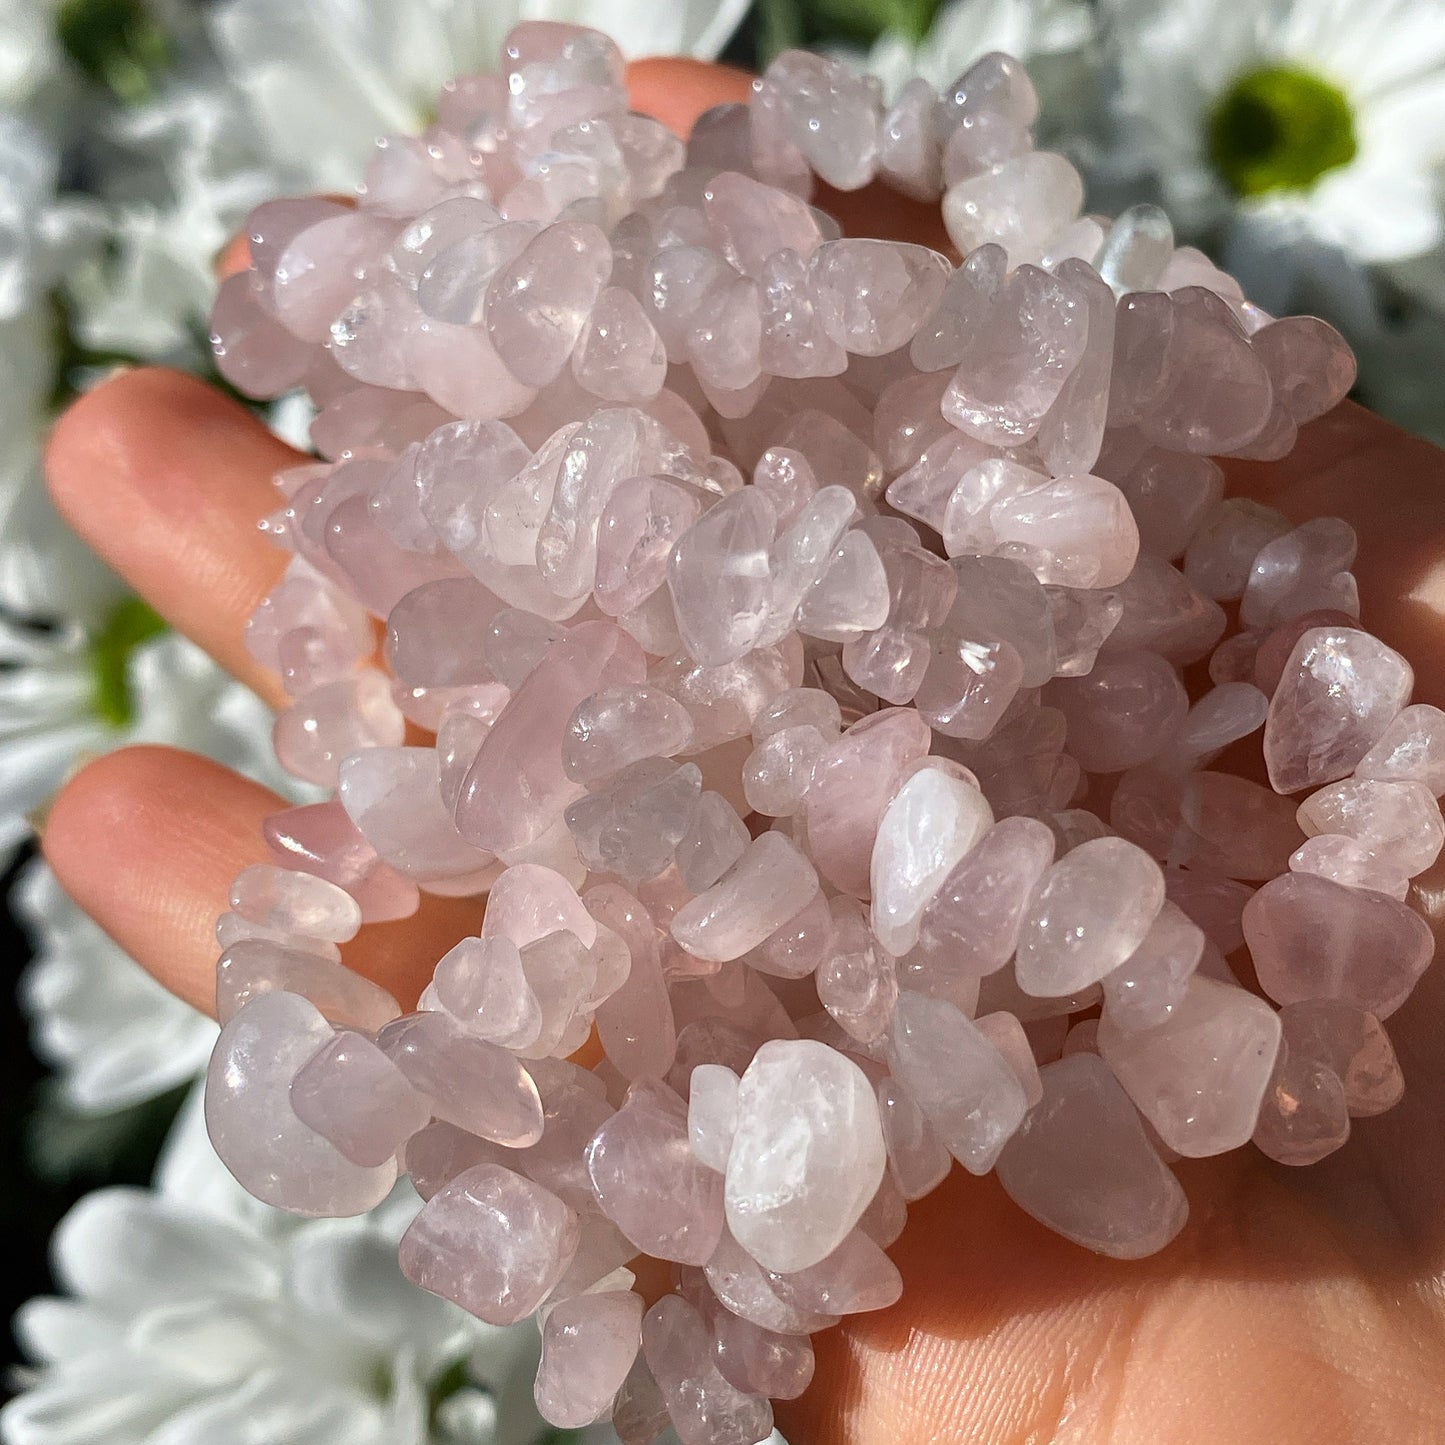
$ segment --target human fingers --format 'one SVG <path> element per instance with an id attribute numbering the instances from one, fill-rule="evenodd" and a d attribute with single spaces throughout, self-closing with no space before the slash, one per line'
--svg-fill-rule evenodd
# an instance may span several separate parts
<path id="1" fill-rule="evenodd" d="M 41 846 L 63 887 L 92 918 L 163 985 L 203 1012 L 215 1013 L 216 917 L 227 909 L 231 881 L 246 865 L 271 861 L 261 837 L 262 819 L 288 806 L 277 794 L 208 759 L 169 748 L 144 746 L 122 749 L 91 762 L 65 785 L 50 810 Z M 346 965 L 390 990 L 404 1007 L 412 1006 L 438 957 L 456 941 L 479 928 L 484 903 L 477 899 L 427 898 L 413 918 L 367 926 L 342 950 Z"/>
<path id="2" fill-rule="evenodd" d="M 258 530 L 257 522 L 277 506 L 273 474 L 303 459 L 244 408 L 194 377 L 167 369 L 143 369 L 118 374 L 75 402 L 56 424 L 46 455 L 46 474 L 55 504 L 76 531 L 168 621 L 273 704 L 283 701 L 278 678 L 253 660 L 243 645 L 246 619 L 283 571 L 287 557 Z"/>

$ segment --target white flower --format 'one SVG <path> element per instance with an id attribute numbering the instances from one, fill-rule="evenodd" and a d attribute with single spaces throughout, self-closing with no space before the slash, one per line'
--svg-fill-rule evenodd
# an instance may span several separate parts
<path id="1" fill-rule="evenodd" d="M 351 190 L 378 136 L 417 130 L 423 126 L 444 83 L 457 75 L 495 68 L 499 45 L 518 19 L 561 20 L 593 26 L 610 34 L 629 57 L 681 52 L 711 58 L 719 52 L 747 10 L 749 0 L 309 0 L 230 0 L 215 7 L 212 29 L 215 46 L 235 85 L 245 94 L 271 157 L 280 168 L 316 189 Z"/>
<path id="2" fill-rule="evenodd" d="M 1086 0 L 955 0 L 940 10 L 926 37 L 918 42 L 899 32 L 886 32 L 858 62 L 865 71 L 878 77 L 891 98 L 916 74 L 940 90 L 986 53 L 999 50 L 1021 60 L 1075 51 L 1084 45 L 1092 32 L 1092 21 Z"/>
<path id="3" fill-rule="evenodd" d="M 495 1330 L 406 1282 L 396 1264 L 396 1241 L 419 1205 L 405 1185 L 374 1213 L 351 1221 L 299 1221 L 248 1199 L 215 1159 L 193 1094 L 177 1125 L 153 1191 L 108 1188 L 84 1198 L 63 1221 L 53 1240 L 54 1271 L 66 1297 L 31 1300 L 15 1318 L 16 1333 L 33 1365 L 24 1390 L 0 1412 L 0 1435 L 8 1445 L 64 1445 L 103 1440 L 108 1445 L 258 1445 L 529 1445 L 546 1431 L 530 1401 L 538 1338 L 534 1327 Z"/>
<path id="4" fill-rule="evenodd" d="M 1149 159 L 1176 226 L 1188 232 L 1220 226 L 1235 207 L 1249 234 L 1243 244 L 1278 256 L 1306 238 L 1335 247 L 1362 264 L 1386 261 L 1424 252 L 1441 239 L 1442 225 L 1433 172 L 1445 156 L 1445 6 L 1434 0 L 1173 0 L 1102 0 L 1109 48 L 1119 79 L 1117 102 L 1127 142 Z"/>
<path id="5" fill-rule="evenodd" d="M 11 908 L 32 938 L 32 960 L 20 979 L 20 1003 L 32 1021 L 32 1043 L 37 1054 L 58 1071 L 68 1104 L 79 1113 L 102 1114 L 130 1107 L 195 1079 L 204 1068 L 217 1032 L 215 1023 L 166 990 L 124 953 L 65 893 L 50 868 L 37 858 L 27 865 L 10 896 Z"/>

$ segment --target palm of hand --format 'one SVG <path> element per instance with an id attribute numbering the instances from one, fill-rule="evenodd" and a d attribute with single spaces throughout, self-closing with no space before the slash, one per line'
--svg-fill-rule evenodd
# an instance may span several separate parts
<path id="1" fill-rule="evenodd" d="M 1389 1026 L 1408 1085 L 1401 1107 L 1359 1125 L 1346 1149 L 1310 1170 L 1285 1170 L 1252 1151 L 1180 1166 L 1192 1213 L 1184 1234 L 1155 1259 L 1124 1263 L 1091 1256 L 1024 1217 L 993 1182 L 958 1172 L 915 1207 L 893 1254 L 905 1278 L 901 1304 L 819 1335 L 815 1386 L 778 1416 L 794 1445 L 950 1442 L 1407 1441 L 1445 1439 L 1445 1108 L 1445 971 L 1433 970 Z M 240 643 L 246 615 L 274 581 L 284 560 L 254 530 L 274 504 L 269 476 L 295 457 L 232 404 L 188 378 L 159 371 L 117 376 L 77 404 L 57 428 L 48 464 L 55 499 L 74 525 L 159 611 L 265 696 L 280 700 L 275 680 L 260 673 Z M 203 1009 L 213 1004 L 213 923 L 236 871 L 264 857 L 258 823 L 283 804 L 263 789 L 196 757 L 134 747 L 81 770 L 54 803 L 44 848 L 66 888 L 156 977 Z M 1367 624 L 1417 666 L 1417 699 L 1445 704 L 1445 456 L 1347 405 L 1308 429 L 1286 463 L 1234 467 L 1231 484 L 1295 517 L 1341 514 L 1361 533 L 1359 577 Z M 347 949 L 348 962 L 410 1001 L 445 948 L 476 927 L 474 903 L 431 899 L 415 919 L 368 927 Z M 747 78 L 678 61 L 634 67 L 636 103 L 684 129 L 706 105 L 741 96 Z M 1445 920 L 1445 872 L 1420 879 L 1419 902 L 1438 929 Z"/>

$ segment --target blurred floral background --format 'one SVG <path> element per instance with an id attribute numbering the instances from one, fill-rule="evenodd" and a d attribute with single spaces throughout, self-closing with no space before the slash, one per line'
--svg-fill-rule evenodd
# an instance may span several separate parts
<path id="1" fill-rule="evenodd" d="M 48 506 L 39 476 L 45 431 L 65 401 L 119 365 L 161 362 L 214 378 L 207 339 L 212 259 L 254 203 L 273 194 L 349 189 L 379 133 L 420 128 L 443 81 L 489 63 L 516 18 L 577 19 L 612 31 L 630 57 L 683 51 L 754 67 L 799 44 L 846 56 L 894 95 L 917 73 L 940 88 L 991 49 L 1027 59 L 1043 99 L 1041 143 L 1068 154 L 1089 179 L 1091 209 L 1114 212 L 1144 200 L 1164 206 L 1178 232 L 1234 271 L 1265 310 L 1314 312 L 1335 323 L 1360 353 L 1359 399 L 1403 425 L 1445 443 L 1445 4 L 1434 0 L 778 0 L 254 0 L 0 0 L 0 866 L 10 909 L 1 949 L 19 964 L 16 1009 L 1 1011 L 0 1192 L 16 1331 L 0 1432 L 5 1445 L 240 1445 L 260 1439 L 307 1445 L 524 1445 L 556 1438 L 530 1406 L 536 1329 L 493 1330 L 409 1286 L 396 1271 L 394 1242 L 417 1203 L 402 1191 L 364 1220 L 295 1222 L 244 1197 L 210 1152 L 193 1093 L 215 1027 L 161 991 L 67 900 L 29 841 L 56 787 L 82 759 L 133 740 L 163 741 L 211 754 L 280 789 L 264 707 L 164 624 L 69 533 Z M 283 402 L 267 419 L 302 444 L 307 417 Z"/>

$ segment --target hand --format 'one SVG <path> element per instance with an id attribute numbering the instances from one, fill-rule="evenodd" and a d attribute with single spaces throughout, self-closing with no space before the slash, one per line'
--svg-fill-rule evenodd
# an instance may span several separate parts
<path id="1" fill-rule="evenodd" d="M 1445 1440 L 1445 967 L 1437 965 L 1389 1025 L 1408 1084 L 1404 1104 L 1383 1117 L 1360 1121 L 1346 1149 L 1305 1171 L 1275 1166 L 1252 1150 L 1179 1166 L 1192 1208 L 1187 1230 L 1157 1258 L 1127 1264 L 1090 1255 L 1027 1219 L 990 1179 L 961 1173 L 912 1208 L 908 1229 L 892 1251 L 906 1282 L 900 1305 L 817 1336 L 818 1374 L 806 1397 L 777 1411 L 792 1445 L 951 1445 L 955 1442 L 1235 1442 Z M 241 645 L 246 616 L 281 574 L 285 558 L 257 533 L 256 520 L 276 506 L 270 475 L 299 458 L 234 403 L 185 375 L 151 369 L 120 375 L 80 400 L 56 427 L 47 465 L 55 500 L 72 524 L 161 614 L 269 700 L 283 702 L 276 680 L 258 668 Z M 214 1005 L 215 921 L 236 872 L 265 856 L 258 825 L 282 800 L 211 762 L 164 748 L 129 748 L 87 765 L 54 802 L 43 847 L 64 886 L 146 969 L 200 1009 Z M 1308 428 L 1285 463 L 1232 465 L 1230 484 L 1299 520 L 1322 513 L 1345 516 L 1361 534 L 1358 574 L 1366 624 L 1416 665 L 1418 699 L 1445 705 L 1445 455 L 1348 404 Z M 428 899 L 415 919 L 368 927 L 345 951 L 346 961 L 411 1004 L 439 954 L 478 925 L 476 901 Z M 716 67 L 660 60 L 632 67 L 634 102 L 684 131 L 709 104 L 746 97 L 747 77 Z M 847 208 L 913 227 L 920 211 L 894 199 L 852 198 Z M 1436 926 L 1445 915 L 1445 869 L 1420 881 L 1419 901 Z"/>

